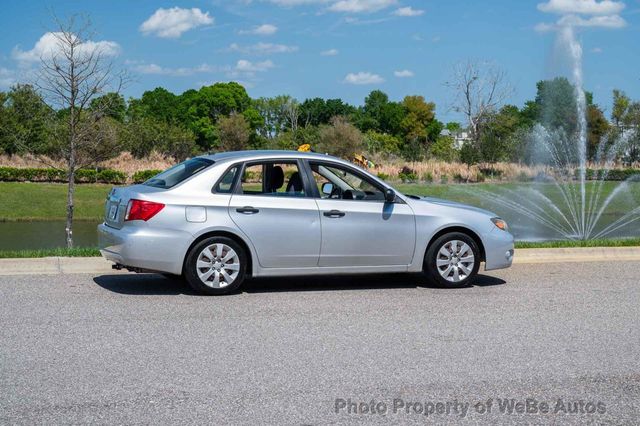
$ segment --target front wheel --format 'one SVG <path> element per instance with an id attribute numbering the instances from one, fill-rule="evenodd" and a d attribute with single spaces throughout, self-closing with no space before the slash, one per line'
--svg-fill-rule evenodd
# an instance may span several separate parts
<path id="1" fill-rule="evenodd" d="M 202 241 L 192 248 L 187 257 L 184 267 L 184 276 L 192 288 L 198 292 L 210 295 L 220 295 L 230 293 L 238 289 L 244 281 L 247 262 L 246 254 L 242 247 L 232 239 L 225 237 L 210 237 Z"/>
<path id="2" fill-rule="evenodd" d="M 475 278 L 479 269 L 480 263 L 480 256 L 478 247 L 474 240 L 466 234 L 457 232 L 452 232 L 442 236 L 432 243 L 425 256 L 424 265 L 424 271 L 431 281 L 442 287 L 457 288 L 466 286 L 471 284 Z"/>

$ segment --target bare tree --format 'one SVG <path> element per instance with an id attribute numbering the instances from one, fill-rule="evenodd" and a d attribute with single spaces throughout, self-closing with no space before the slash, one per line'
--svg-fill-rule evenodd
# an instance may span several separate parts
<path id="1" fill-rule="evenodd" d="M 477 143 L 481 136 L 481 127 L 483 120 L 488 114 L 497 110 L 512 94 L 513 90 L 507 79 L 505 72 L 488 63 L 471 61 L 457 64 L 454 68 L 452 79 L 445 85 L 455 92 L 455 101 L 452 109 L 465 115 L 473 141 Z"/>
<path id="2" fill-rule="evenodd" d="M 54 42 L 54 47 L 41 56 L 41 65 L 36 75 L 35 85 L 41 92 L 50 105 L 56 109 L 63 118 L 53 127 L 58 144 L 59 154 L 66 161 L 68 183 L 66 217 L 66 241 L 69 248 L 73 247 L 73 229 L 75 178 L 77 170 L 108 158 L 116 151 L 113 146 L 115 134 L 113 127 L 104 121 L 105 113 L 112 106 L 105 102 L 95 102 L 92 106 L 92 101 L 108 92 L 120 93 L 126 79 L 124 74 L 113 72 L 113 64 L 109 58 L 113 46 L 92 42 L 91 23 L 87 17 L 73 16 L 64 22 L 55 18 L 55 31 L 48 33 Z"/>

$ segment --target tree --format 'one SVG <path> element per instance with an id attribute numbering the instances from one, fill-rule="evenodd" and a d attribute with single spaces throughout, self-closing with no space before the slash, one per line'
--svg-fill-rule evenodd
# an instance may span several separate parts
<path id="1" fill-rule="evenodd" d="M 454 146 L 454 138 L 450 136 L 439 136 L 435 142 L 429 147 L 429 153 L 432 157 L 441 161 L 451 162 L 455 161 L 458 157 L 458 152 Z"/>
<path id="2" fill-rule="evenodd" d="M 17 84 L 11 88 L 9 92 L 0 97 L 0 147 L 5 153 L 12 154 L 26 152 L 41 154 L 47 153 L 50 147 L 50 122 L 54 117 L 54 112 L 45 102 L 33 86 L 26 84 Z"/>
<path id="3" fill-rule="evenodd" d="M 219 149 L 222 151 L 238 151 L 247 149 L 247 146 L 252 132 L 249 124 L 242 114 L 232 113 L 227 117 L 220 117 L 217 124 L 217 134 L 219 142 Z"/>
<path id="4" fill-rule="evenodd" d="M 377 132 L 373 130 L 368 130 L 364 136 L 365 145 L 368 152 L 372 154 L 380 153 L 387 155 L 391 154 L 395 155 L 399 154 L 402 145 L 402 141 L 396 137 L 392 135 Z"/>
<path id="5" fill-rule="evenodd" d="M 592 104 L 587 107 L 586 115 L 587 123 L 587 151 L 588 157 L 594 161 L 599 147 L 608 133 L 610 128 L 609 123 L 606 119 L 602 110 L 596 104 Z"/>
<path id="6" fill-rule="evenodd" d="M 423 96 L 406 96 L 402 103 L 405 111 L 403 120 L 400 125 L 403 135 L 406 140 L 417 140 L 426 145 L 428 137 L 427 133 L 427 129 L 435 117 L 435 104 L 426 102 Z"/>
<path id="7" fill-rule="evenodd" d="M 73 231 L 75 176 L 78 169 L 113 155 L 118 151 L 113 149 L 105 150 L 99 149 L 108 137 L 115 134 L 110 126 L 97 122 L 105 115 L 97 103 L 95 108 L 90 108 L 92 101 L 109 91 L 118 94 L 124 81 L 124 75 L 114 76 L 112 69 L 112 63 L 108 61 L 104 45 L 89 42 L 90 27 L 88 19 L 74 16 L 65 22 L 56 19 L 56 31 L 49 33 L 55 42 L 55 48 L 41 57 L 41 64 L 36 81 L 36 85 L 54 107 L 59 109 L 62 120 L 61 125 L 56 127 L 60 154 L 66 160 L 68 185 L 67 191 L 66 240 L 68 248 L 73 247 Z"/>
<path id="8" fill-rule="evenodd" d="M 178 161 L 182 161 L 193 154 L 196 148 L 195 141 L 195 135 L 190 131 L 179 126 L 167 123 L 164 121 L 148 117 L 143 117 L 127 123 L 123 137 L 126 142 L 126 146 L 135 157 L 140 158 L 146 157 L 154 151 L 174 158 Z"/>
<path id="9" fill-rule="evenodd" d="M 500 106 L 512 93 L 512 86 L 508 83 L 506 73 L 489 64 L 471 61 L 454 66 L 452 80 L 446 83 L 455 95 L 454 110 L 465 115 L 472 140 L 477 144 L 482 136 L 481 124 L 484 116 L 497 110 Z"/>
<path id="10" fill-rule="evenodd" d="M 91 100 L 91 110 L 105 115 L 121 123 L 124 122 L 127 110 L 127 106 L 123 96 L 118 93 L 109 93 Z"/>
<path id="11" fill-rule="evenodd" d="M 613 106 L 611 116 L 615 126 L 620 129 L 622 123 L 628 111 L 631 104 L 631 101 L 629 97 L 627 97 L 625 93 L 617 89 L 613 89 Z"/>
<path id="12" fill-rule="evenodd" d="M 331 120 L 331 124 L 320 129 L 320 145 L 321 151 L 339 157 L 346 159 L 351 159 L 356 155 L 362 152 L 364 139 L 362 133 L 354 126 L 343 117 L 335 117 Z"/>
<path id="13" fill-rule="evenodd" d="M 484 161 L 491 163 L 510 160 L 518 150 L 519 138 L 514 137 L 523 125 L 520 112 L 516 106 L 510 105 L 506 105 L 498 112 L 485 115 L 485 120 L 482 124 L 483 130 L 481 142 L 479 148 L 479 158 Z"/>

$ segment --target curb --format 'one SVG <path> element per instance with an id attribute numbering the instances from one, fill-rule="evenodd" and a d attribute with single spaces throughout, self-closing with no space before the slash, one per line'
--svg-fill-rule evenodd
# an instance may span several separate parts
<path id="1" fill-rule="evenodd" d="M 79 273 L 96 274 L 119 273 L 111 268 L 112 263 L 100 257 L 45 257 L 38 258 L 0 259 L 0 276 L 5 275 L 61 274 L 70 274 Z M 559 248 L 537 249 L 516 249 L 513 265 L 526 264 L 593 262 L 600 262 L 613 260 L 618 261 L 640 261 L 640 247 L 599 247 L 594 248 Z"/>

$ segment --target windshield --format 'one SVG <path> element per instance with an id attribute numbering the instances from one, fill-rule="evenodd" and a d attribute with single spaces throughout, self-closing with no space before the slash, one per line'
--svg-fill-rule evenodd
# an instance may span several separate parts
<path id="1" fill-rule="evenodd" d="M 170 188 L 180 183 L 210 166 L 215 162 L 212 160 L 201 158 L 194 158 L 179 164 L 159 174 L 145 182 L 144 185 L 166 189 Z"/>

